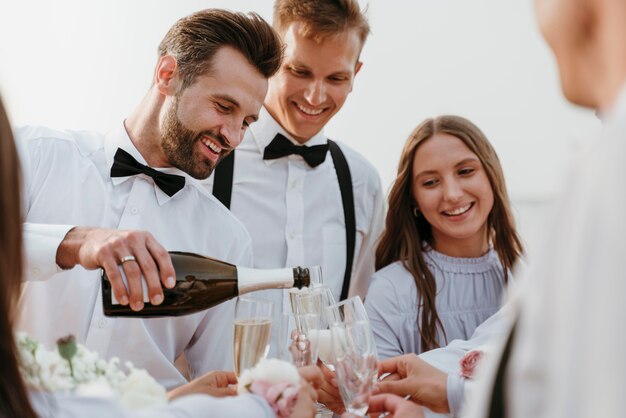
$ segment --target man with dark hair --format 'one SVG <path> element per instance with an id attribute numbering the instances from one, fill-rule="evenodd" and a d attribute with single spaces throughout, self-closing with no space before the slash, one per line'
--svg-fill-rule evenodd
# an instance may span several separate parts
<path id="1" fill-rule="evenodd" d="M 219 166 L 209 182 L 209 188 L 244 224 L 252 236 L 255 268 L 275 268 L 293 265 L 322 265 L 324 284 L 331 289 L 336 299 L 357 295 L 365 296 L 369 279 L 374 271 L 374 252 L 376 241 L 383 227 L 384 197 L 377 172 L 372 165 L 352 149 L 329 139 L 324 131 L 326 125 L 342 107 L 352 89 L 355 77 L 361 67 L 360 54 L 369 33 L 369 25 L 356 0 L 276 0 L 274 7 L 273 25 L 282 37 L 285 47 L 285 59 L 278 73 L 270 79 L 268 93 L 258 123 L 247 132 L 240 148 Z M 288 291 L 270 290 L 262 294 L 275 302 L 277 319 L 281 312 L 289 312 Z"/>
<path id="2" fill-rule="evenodd" d="M 229 154 L 241 141 L 249 125 L 256 120 L 267 90 L 267 79 L 277 71 L 283 55 L 280 40 L 272 28 L 258 16 L 212 9 L 201 11 L 179 20 L 169 31 L 160 45 L 153 83 L 139 106 L 120 126 L 105 135 L 85 132 L 56 131 L 39 127 L 26 127 L 17 132 L 24 149 L 28 275 L 20 327 L 49 346 L 59 337 L 69 333 L 106 358 L 117 356 L 146 369 L 169 389 L 186 381 L 173 364 L 176 357 L 186 353 L 192 378 L 210 370 L 228 369 L 231 362 L 233 305 L 229 303 L 188 317 L 153 319 L 116 319 L 103 317 L 98 272 L 88 270 L 104 267 L 117 299 L 137 311 L 143 309 L 142 275 L 146 281 L 151 304 L 163 302 L 162 286 L 174 286 L 174 271 L 165 249 L 199 253 L 241 265 L 251 265 L 251 241 L 245 229 L 198 181 L 209 176 L 219 161 Z M 128 280 L 128 293 L 118 269 L 121 265 Z"/>

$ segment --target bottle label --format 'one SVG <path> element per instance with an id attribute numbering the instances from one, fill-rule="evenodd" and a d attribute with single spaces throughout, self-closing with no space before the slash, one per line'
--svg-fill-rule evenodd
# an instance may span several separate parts
<path id="1" fill-rule="evenodd" d="M 142 275 L 141 280 L 143 295 L 143 302 L 146 303 L 150 301 L 149 298 L 148 290 L 146 282 Z M 122 265 L 118 266 L 118 267 L 124 284 L 128 293 L 129 293 L 128 281 L 126 277 Z M 117 300 L 113 291 L 111 289 L 111 301 L 112 305 L 120 305 L 119 301 Z"/>

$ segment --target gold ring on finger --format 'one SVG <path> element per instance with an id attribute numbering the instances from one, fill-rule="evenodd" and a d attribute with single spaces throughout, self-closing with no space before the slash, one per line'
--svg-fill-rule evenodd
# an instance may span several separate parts
<path id="1" fill-rule="evenodd" d="M 128 255 L 123 257 L 122 257 L 120 261 L 121 261 L 120 264 L 124 264 L 125 262 L 132 261 L 136 261 L 136 258 L 132 255 Z"/>

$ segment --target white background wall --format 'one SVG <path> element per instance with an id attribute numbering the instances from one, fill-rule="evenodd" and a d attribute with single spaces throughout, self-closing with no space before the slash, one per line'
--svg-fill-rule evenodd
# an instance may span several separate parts
<path id="1" fill-rule="evenodd" d="M 369 14 L 373 32 L 362 54 L 364 65 L 356 80 L 354 90 L 344 108 L 326 129 L 330 137 L 340 139 L 363 153 L 379 170 L 385 190 L 393 179 L 401 148 L 410 131 L 425 117 L 453 112 L 471 119 L 486 133 L 499 153 L 524 237 L 532 243 L 538 239 L 545 209 L 558 191 L 566 164 L 577 148 L 599 129 L 599 124 L 592 112 L 571 107 L 561 96 L 555 63 L 536 28 L 531 0 L 369 0 Z M 5 0 L 0 5 L 0 90 L 15 125 L 41 124 L 59 128 L 106 130 L 120 122 L 136 105 L 148 89 L 156 59 L 156 47 L 171 24 L 180 17 L 205 7 L 219 7 L 241 11 L 256 11 L 271 20 L 272 0 L 19 0 Z"/>

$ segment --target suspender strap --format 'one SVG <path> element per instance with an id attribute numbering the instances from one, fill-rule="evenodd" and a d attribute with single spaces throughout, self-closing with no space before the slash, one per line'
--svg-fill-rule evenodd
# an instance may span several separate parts
<path id="1" fill-rule="evenodd" d="M 215 167 L 214 181 L 212 193 L 223 205 L 230 209 L 232 192 L 233 178 L 235 154 L 234 150 L 229 154 Z"/>
<path id="2" fill-rule="evenodd" d="M 343 207 L 346 230 L 346 265 L 340 300 L 347 298 L 350 285 L 351 275 L 354 258 L 356 234 L 355 210 L 351 176 L 349 167 L 346 158 L 338 145 L 333 140 L 328 140 L 329 148 L 330 152 L 336 171 L 341 194 Z M 234 150 L 217 165 L 215 170 L 212 194 L 223 204 L 230 209 L 232 191 L 235 151 Z"/>
<path id="3" fill-rule="evenodd" d="M 347 299 L 350 285 L 352 269 L 354 259 L 356 232 L 355 210 L 351 174 L 346 158 L 338 145 L 333 140 L 328 140 L 329 148 L 330 152 L 336 171 L 341 194 L 342 200 L 345 223 L 346 239 L 346 266 L 340 300 Z"/>
<path id="4" fill-rule="evenodd" d="M 497 372 L 494 384 L 492 396 L 489 411 L 488 418 L 506 418 L 506 407 L 505 394 L 506 388 L 505 373 L 510 359 L 511 351 L 515 336 L 515 324 L 511 330 L 504 349 Z"/>

